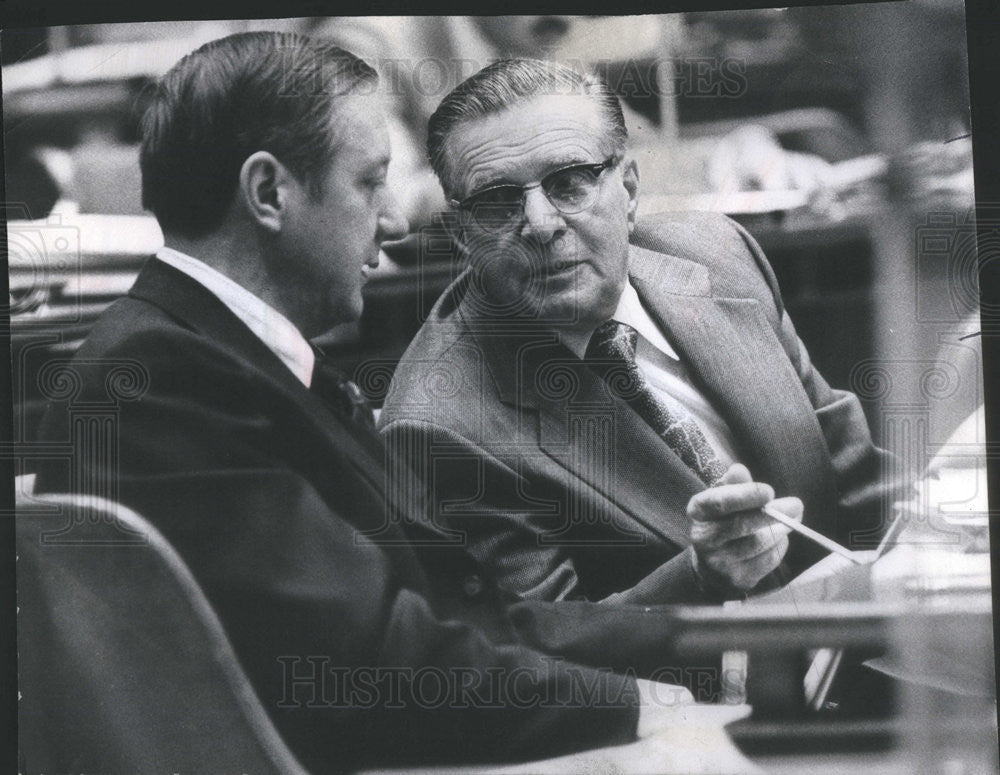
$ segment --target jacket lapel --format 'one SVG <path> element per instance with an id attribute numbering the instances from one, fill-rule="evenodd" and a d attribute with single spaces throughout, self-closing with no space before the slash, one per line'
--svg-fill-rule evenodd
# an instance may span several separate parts
<path id="1" fill-rule="evenodd" d="M 631 278 L 644 305 L 682 356 L 690 372 L 735 435 L 740 455 L 756 479 L 773 484 L 778 495 L 797 495 L 809 503 L 813 496 L 832 491 L 824 476 L 801 477 L 801 471 L 820 472 L 830 470 L 829 455 L 811 403 L 778 338 L 755 299 L 712 297 L 710 292 L 707 268 L 675 257 L 632 248 Z"/>
<path id="2" fill-rule="evenodd" d="M 833 491 L 827 477 L 802 477 L 800 471 L 829 471 L 829 455 L 807 394 L 756 299 L 713 297 L 708 269 L 699 263 L 631 246 L 629 275 L 644 305 L 685 360 L 691 374 L 734 433 L 740 455 L 757 479 L 773 484 L 778 495 L 798 495 L 808 504 Z M 541 450 L 568 471 L 580 494 L 577 503 L 610 512 L 585 516 L 616 519 L 618 508 L 651 531 L 679 545 L 688 544 L 685 514 L 688 499 L 705 488 L 698 478 L 631 408 L 611 394 L 600 377 L 548 332 L 504 329 L 472 326 L 503 403 L 518 408 L 521 433 L 535 433 Z M 621 533 L 625 543 L 640 534 L 625 524 Z"/>
<path id="3" fill-rule="evenodd" d="M 616 398 L 603 397 L 599 412 L 566 410 L 552 405 L 539 407 L 538 439 L 541 449 L 576 477 L 570 491 L 578 513 L 584 507 L 599 512 L 583 516 L 616 524 L 624 543 L 639 543 L 643 534 L 622 523 L 616 512 L 619 508 L 654 533 L 680 546 L 688 545 L 688 524 L 683 517 L 689 498 L 702 488 L 700 480 L 632 409 Z M 593 490 L 604 498 L 595 500 Z M 603 383 L 597 390 L 604 392 Z"/>
<path id="4" fill-rule="evenodd" d="M 188 327 L 210 338 L 235 359 L 247 371 L 248 381 L 265 380 L 274 392 L 273 401 L 296 407 L 315 420 L 306 424 L 317 431 L 315 443 L 325 445 L 314 454 L 347 464 L 381 496 L 385 493 L 384 458 L 372 450 L 381 449 L 381 443 L 370 444 L 362 439 L 325 405 L 321 398 L 308 390 L 277 356 L 216 297 L 197 281 L 161 261 L 153 259 L 144 265 L 129 295 L 159 307 Z M 331 481 L 335 480 L 336 472 L 331 470 Z"/>
<path id="5" fill-rule="evenodd" d="M 569 472 L 569 508 L 581 518 L 614 524 L 624 545 L 644 542 L 644 532 L 620 517 L 621 510 L 650 531 L 678 545 L 687 545 L 687 523 L 682 519 L 688 499 L 703 487 L 699 479 L 631 408 L 611 392 L 601 378 L 548 331 L 470 325 L 494 381 L 501 401 L 517 410 L 518 436 L 535 440 L 543 452 Z"/>

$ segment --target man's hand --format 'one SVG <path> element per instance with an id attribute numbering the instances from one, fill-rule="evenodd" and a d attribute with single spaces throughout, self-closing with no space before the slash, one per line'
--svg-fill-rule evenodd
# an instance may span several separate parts
<path id="1" fill-rule="evenodd" d="M 759 509 L 767 503 L 796 520 L 801 520 L 803 511 L 802 501 L 795 497 L 775 499 L 772 486 L 753 481 L 747 467 L 736 463 L 728 469 L 718 485 L 695 495 L 688 503 L 687 514 L 690 520 L 690 536 L 694 550 L 695 571 L 703 581 L 711 586 L 744 592 L 753 588 L 779 565 L 788 547 L 789 528 L 768 517 Z"/>

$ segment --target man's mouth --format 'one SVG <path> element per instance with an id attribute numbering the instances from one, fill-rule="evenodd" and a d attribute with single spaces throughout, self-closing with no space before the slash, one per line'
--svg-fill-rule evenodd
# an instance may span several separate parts
<path id="1" fill-rule="evenodd" d="M 376 256 L 363 264 L 361 268 L 361 273 L 364 278 L 368 279 L 374 271 L 379 267 L 382 256 L 382 252 L 381 249 Z"/>
<path id="2" fill-rule="evenodd" d="M 562 260 L 551 260 L 548 264 L 552 272 L 561 272 L 572 268 L 583 263 L 580 259 L 564 259 Z"/>

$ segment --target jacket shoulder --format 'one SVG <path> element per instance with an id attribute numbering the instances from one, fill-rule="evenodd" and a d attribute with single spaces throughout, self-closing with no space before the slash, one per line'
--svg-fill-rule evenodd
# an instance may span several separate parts
<path id="1" fill-rule="evenodd" d="M 421 419 L 433 422 L 446 422 L 460 405 L 466 405 L 473 400 L 480 401 L 487 384 L 486 367 L 481 346 L 458 312 L 454 311 L 446 316 L 434 315 L 422 326 L 404 353 L 395 370 L 380 416 L 379 425 L 383 427 L 394 420 Z"/>
<path id="2" fill-rule="evenodd" d="M 772 268 L 755 238 L 738 222 L 720 213 L 706 212 L 663 213 L 645 217 L 638 222 L 631 240 L 633 245 L 653 252 L 675 256 L 704 265 L 710 272 L 713 296 L 755 298 L 763 303 L 774 306 L 780 316 L 784 309 L 778 284 Z"/>
<path id="3" fill-rule="evenodd" d="M 161 339 L 165 337 L 186 335 L 184 327 L 163 310 L 145 301 L 127 295 L 115 301 L 98 317 L 77 352 L 78 357 L 98 357 L 106 353 L 128 352 L 137 349 L 145 349 L 147 338 Z"/>
<path id="4" fill-rule="evenodd" d="M 260 383 L 247 363 L 211 337 L 189 327 L 166 311 L 141 299 L 122 297 L 102 314 L 70 361 L 60 368 L 81 386 L 81 396 L 103 396 L 112 388 L 122 385 L 132 385 L 128 392 L 141 400 L 129 410 L 133 412 L 155 400 L 191 401 L 195 395 L 200 400 L 215 402 L 221 408 L 234 407 L 254 398 Z"/>

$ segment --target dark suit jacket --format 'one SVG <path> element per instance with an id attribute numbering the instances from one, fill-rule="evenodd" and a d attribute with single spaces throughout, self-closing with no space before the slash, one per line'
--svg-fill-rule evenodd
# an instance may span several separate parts
<path id="1" fill-rule="evenodd" d="M 508 611 L 489 575 L 464 549 L 420 524 L 418 492 L 404 488 L 397 499 L 387 498 L 383 448 L 376 433 L 360 431 L 311 394 L 258 338 L 201 285 L 159 261 L 148 261 L 131 291 L 103 315 L 82 347 L 47 388 L 53 397 L 43 424 L 43 440 L 77 444 L 71 459 L 49 461 L 39 472 L 40 491 L 85 490 L 114 496 L 152 521 L 178 549 L 213 603 L 255 688 L 294 752 L 315 772 L 395 761 L 530 758 L 633 738 L 638 713 L 632 679 L 543 657 L 530 643 L 552 655 L 622 670 L 629 665 L 650 673 L 666 660 L 664 628 L 655 613 L 638 608 L 608 612 L 589 606 L 516 605 Z M 617 634 L 623 626 L 638 634 L 625 649 Z M 317 687 L 315 675 L 326 675 L 326 685 Z M 399 527 L 405 522 L 413 532 L 409 539 Z"/>
<path id="2" fill-rule="evenodd" d="M 711 593 L 700 588 L 691 569 L 686 504 L 704 485 L 631 408 L 607 390 L 602 380 L 549 333 L 529 320 L 491 318 L 467 272 L 444 293 L 397 368 L 379 423 L 392 449 L 424 458 L 419 465 L 433 491 L 435 522 L 464 532 L 478 559 L 493 566 L 502 584 L 527 599 L 581 599 L 650 603 L 715 600 Z M 740 457 L 758 481 L 771 483 L 778 496 L 796 495 L 805 502 L 805 522 L 844 544 L 878 536 L 883 498 L 891 497 L 882 480 L 885 454 L 873 446 L 860 404 L 853 394 L 831 389 L 815 369 L 784 308 L 772 270 L 754 240 L 730 219 L 705 213 L 677 215 L 645 223 L 636 231 L 630 251 L 630 278 L 644 306 L 680 354 L 706 396 L 732 429 Z M 825 553 L 793 534 L 785 572 L 795 573 Z"/>

